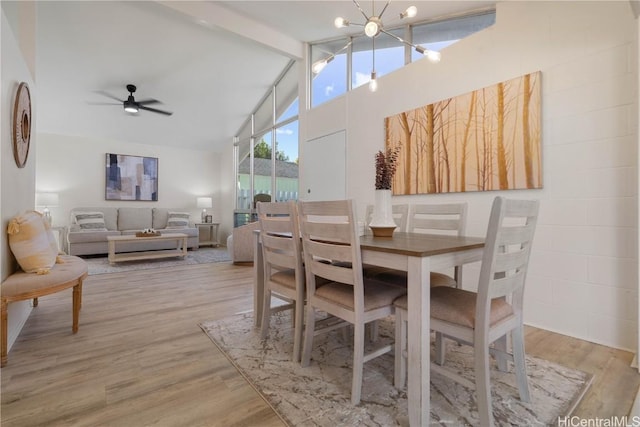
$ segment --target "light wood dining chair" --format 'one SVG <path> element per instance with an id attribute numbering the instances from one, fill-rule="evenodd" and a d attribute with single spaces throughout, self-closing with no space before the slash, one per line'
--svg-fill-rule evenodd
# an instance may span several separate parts
<path id="1" fill-rule="evenodd" d="M 393 349 L 390 344 L 364 355 L 364 346 L 365 324 L 388 316 L 394 313 L 393 301 L 407 291 L 397 287 L 387 286 L 377 282 L 373 283 L 363 277 L 359 237 L 354 208 L 351 200 L 318 202 L 299 202 L 299 214 L 305 263 L 307 287 L 307 310 L 302 359 L 302 366 L 309 366 L 314 336 L 337 328 L 340 325 L 330 325 L 316 329 L 316 311 L 322 311 L 352 324 L 354 329 L 353 348 L 353 365 L 351 401 L 354 405 L 360 402 L 364 363 Z M 315 278 L 322 278 L 331 281 L 318 287 Z"/>
<path id="2" fill-rule="evenodd" d="M 303 266 L 302 252 L 296 205 L 294 201 L 277 203 L 257 202 L 257 209 L 264 264 L 264 283 L 263 316 L 261 326 L 262 339 L 267 338 L 271 314 L 287 309 L 293 309 L 293 328 L 294 340 L 292 358 L 296 362 L 300 360 L 300 354 L 302 341 L 305 293 L 305 274 Z M 290 303 L 271 308 L 272 294 Z"/>
<path id="3" fill-rule="evenodd" d="M 450 235 L 464 235 L 467 219 L 467 203 L 450 203 L 446 204 L 424 204 L 410 205 L 409 210 L 407 231 L 416 233 Z M 406 272 L 395 270 L 378 268 L 377 270 L 365 271 L 366 275 L 382 281 L 404 287 L 407 285 L 407 276 Z M 430 277 L 431 287 L 442 286 L 462 286 L 462 266 L 456 266 L 454 270 L 454 277 L 438 272 L 431 272 Z"/>
<path id="4" fill-rule="evenodd" d="M 395 222 L 398 228 L 394 231 L 404 232 L 407 228 L 407 224 L 409 208 L 409 204 L 392 204 L 392 215 Z M 372 221 L 374 209 L 374 205 L 367 205 L 365 216 L 365 225 L 366 223 L 365 231 L 370 233 L 370 229 L 368 229 L 368 224 Z"/>
<path id="5" fill-rule="evenodd" d="M 522 311 L 525 280 L 540 202 L 527 200 L 512 200 L 496 197 L 493 203 L 488 226 L 477 293 L 449 287 L 431 288 L 431 306 L 430 329 L 436 332 L 436 344 L 435 361 L 430 368 L 476 391 L 481 426 L 493 426 L 493 419 L 490 388 L 490 352 L 497 356 L 499 369 L 507 370 L 507 359 L 514 363 L 520 397 L 525 403 L 530 400 L 525 360 L 524 337 Z M 460 342 L 474 347 L 475 384 L 442 366 L 445 361 L 444 335 Z M 396 362 L 395 387 L 403 387 L 406 375 L 406 340 L 407 296 L 396 299 Z M 511 332 L 513 353 L 507 353 L 507 336 Z M 494 348 L 489 347 L 495 342 Z"/>

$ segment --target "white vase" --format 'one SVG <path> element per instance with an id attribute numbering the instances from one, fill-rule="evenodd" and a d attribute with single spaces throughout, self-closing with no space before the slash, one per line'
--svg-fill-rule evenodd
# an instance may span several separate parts
<path id="1" fill-rule="evenodd" d="M 375 190 L 375 200 L 373 216 L 369 225 L 376 236 L 378 234 L 376 229 L 382 229 L 387 231 L 383 232 L 379 235 L 390 235 L 397 226 L 393 218 L 391 199 L 391 190 Z"/>

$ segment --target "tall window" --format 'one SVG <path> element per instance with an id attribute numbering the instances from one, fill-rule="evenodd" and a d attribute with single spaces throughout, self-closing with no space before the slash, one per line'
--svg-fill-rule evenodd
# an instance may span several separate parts
<path id="1" fill-rule="evenodd" d="M 329 60 L 320 71 L 311 69 L 311 108 L 315 107 L 369 81 L 374 63 L 372 40 L 364 35 L 352 38 L 342 38 L 310 45 L 310 60 L 312 65 Z M 408 26 L 387 29 L 390 33 L 431 50 L 438 51 L 458 41 L 495 23 L 495 9 L 443 20 L 425 22 Z M 377 78 L 405 66 L 407 62 L 422 59 L 423 55 L 384 33 L 375 38 L 375 69 Z M 349 69 L 352 74 L 347 78 Z"/>
<path id="2" fill-rule="evenodd" d="M 298 96 L 297 65 L 295 61 L 291 61 L 283 73 L 263 99 L 239 132 L 235 150 L 237 174 L 236 225 L 240 225 L 248 220 L 255 205 L 256 195 L 263 201 L 267 194 L 272 201 L 296 200 L 298 196 Z"/>

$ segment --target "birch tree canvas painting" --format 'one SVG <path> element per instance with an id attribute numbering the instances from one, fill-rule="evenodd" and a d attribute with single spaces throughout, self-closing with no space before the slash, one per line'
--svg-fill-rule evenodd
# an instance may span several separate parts
<path id="1" fill-rule="evenodd" d="M 535 72 L 468 93 L 385 118 L 385 142 L 387 147 L 401 145 L 397 170 L 392 187 L 394 195 L 542 188 L 541 141 L 541 72 Z"/>

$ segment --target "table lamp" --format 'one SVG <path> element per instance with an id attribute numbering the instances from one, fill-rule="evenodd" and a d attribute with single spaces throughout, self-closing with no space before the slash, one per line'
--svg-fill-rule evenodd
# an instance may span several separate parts
<path id="1" fill-rule="evenodd" d="M 58 193 L 46 192 L 48 193 L 36 193 L 36 203 L 35 203 L 37 207 L 44 207 L 43 212 L 43 216 L 47 222 L 48 221 L 51 226 L 52 222 L 52 219 L 49 207 L 57 207 L 59 204 L 59 197 Z"/>
<path id="2" fill-rule="evenodd" d="M 206 222 L 207 212 L 207 208 L 211 208 L 212 206 L 212 198 L 210 197 L 198 197 L 197 200 L 197 207 L 203 209 L 202 211 L 201 222 L 204 223 Z"/>

